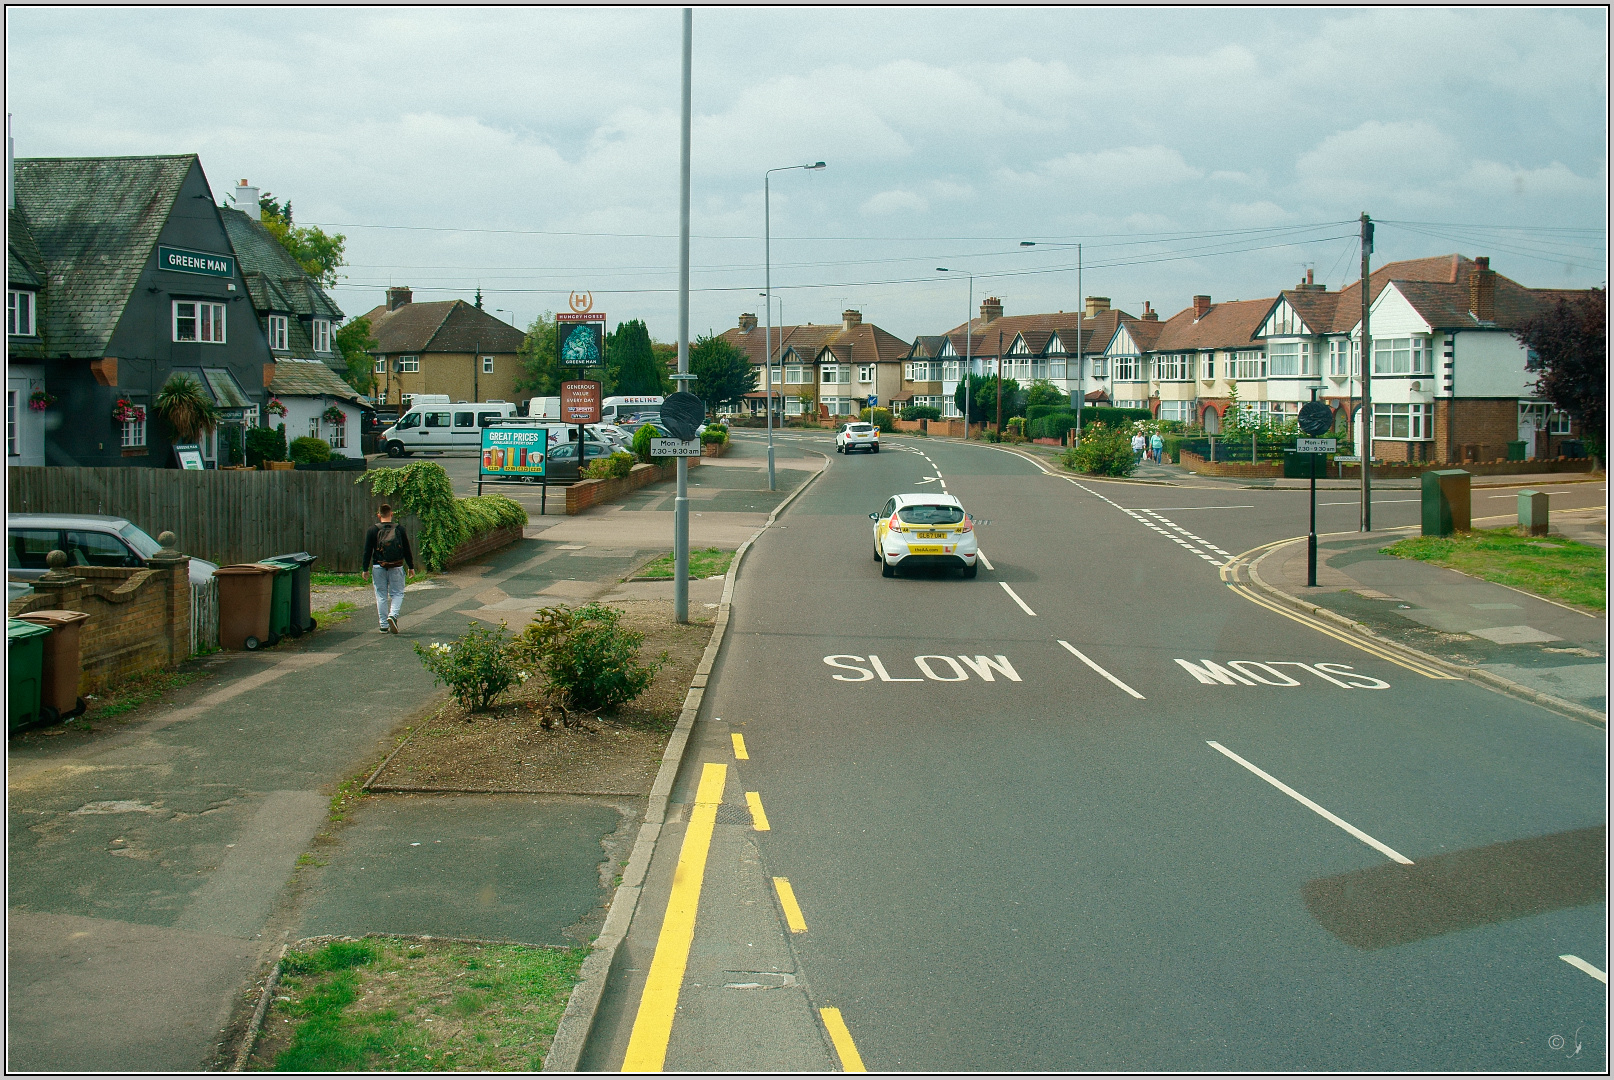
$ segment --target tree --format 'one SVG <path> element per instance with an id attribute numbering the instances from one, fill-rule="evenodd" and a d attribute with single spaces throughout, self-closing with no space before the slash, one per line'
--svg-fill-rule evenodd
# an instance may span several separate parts
<path id="1" fill-rule="evenodd" d="M 1529 319 L 1516 331 L 1516 337 L 1530 351 L 1526 369 L 1537 374 L 1534 393 L 1551 401 L 1580 424 L 1582 440 L 1592 444 L 1595 453 L 1604 457 L 1604 427 L 1606 420 L 1606 314 L 1607 290 L 1597 287 L 1572 300 L 1561 297 L 1553 308 Z"/>
<path id="2" fill-rule="evenodd" d="M 1033 381 L 1025 390 L 1023 403 L 1025 408 L 1041 405 L 1069 406 L 1071 397 L 1061 391 L 1051 382 L 1045 379 L 1039 379 Z"/>
<path id="3" fill-rule="evenodd" d="M 675 372 L 677 367 L 677 344 L 652 341 L 652 351 L 657 364 L 657 370 L 662 378 L 662 384 L 666 392 L 671 392 L 674 388 L 674 382 L 671 378 L 671 374 Z"/>
<path id="4" fill-rule="evenodd" d="M 648 330 L 642 320 L 635 319 L 625 323 L 619 323 L 615 332 L 610 336 L 607 347 L 607 380 L 609 384 L 609 393 L 623 395 L 657 395 L 663 391 L 663 379 L 655 358 Z"/>
<path id="5" fill-rule="evenodd" d="M 368 320 L 358 316 L 337 329 L 335 337 L 338 349 L 346 363 L 344 379 L 360 393 L 369 395 L 375 386 L 374 361 L 371 351 L 378 347 L 378 343 L 370 334 L 371 325 Z"/>
<path id="6" fill-rule="evenodd" d="M 556 353 L 556 323 L 553 312 L 546 312 L 533 320 L 518 351 L 518 358 L 522 366 L 522 374 L 516 381 L 516 389 L 537 396 L 553 396 L 558 394 L 560 383 L 569 377 L 560 367 Z"/>
<path id="7" fill-rule="evenodd" d="M 345 234 L 325 234 L 318 226 L 297 227 L 293 225 L 291 204 L 289 200 L 282 206 L 267 192 L 260 197 L 260 218 L 263 225 L 292 256 L 303 269 L 325 289 L 333 288 L 338 283 L 338 270 L 344 264 Z"/>
<path id="8" fill-rule="evenodd" d="M 997 422 L 998 376 L 969 375 L 969 412 L 968 423 Z M 1004 379 L 1002 383 L 1004 396 L 1003 414 L 1005 422 L 1012 416 L 1019 415 L 1021 391 L 1015 379 Z M 965 385 L 962 379 L 955 393 L 955 404 L 962 414 L 964 407 Z"/>
<path id="9" fill-rule="evenodd" d="M 716 411 L 725 406 L 738 405 L 756 385 L 756 372 L 746 353 L 722 337 L 704 336 L 697 339 L 689 351 L 689 370 L 697 376 L 694 390 L 706 403 L 708 410 Z"/>

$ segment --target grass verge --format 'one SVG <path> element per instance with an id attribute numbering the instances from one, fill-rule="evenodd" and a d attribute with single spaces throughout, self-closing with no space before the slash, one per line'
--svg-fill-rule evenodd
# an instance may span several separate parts
<path id="1" fill-rule="evenodd" d="M 358 610 L 358 605 L 345 601 L 339 601 L 327 609 L 311 612 L 321 626 L 329 627 L 345 620 Z"/>
<path id="2" fill-rule="evenodd" d="M 103 689 L 100 694 L 86 696 L 87 711 L 81 719 L 86 723 L 114 718 L 132 711 L 145 704 L 158 700 L 171 691 L 187 685 L 205 676 L 203 672 L 157 671 L 143 677 Z"/>
<path id="3" fill-rule="evenodd" d="M 714 548 L 691 550 L 689 557 L 689 575 L 693 579 L 725 575 L 735 552 Z M 653 560 L 640 569 L 635 576 L 640 579 L 672 579 L 674 575 L 673 553 L 669 553 Z"/>
<path id="4" fill-rule="evenodd" d="M 1438 565 L 1587 610 L 1606 611 L 1606 574 L 1604 549 L 1559 537 L 1532 538 L 1515 526 L 1453 534 L 1448 537 L 1408 537 L 1380 550 L 1384 553 Z"/>
<path id="5" fill-rule="evenodd" d="M 587 950 L 368 937 L 358 941 L 334 941 L 319 948 L 285 954 L 278 997 L 269 1010 L 251 1068 L 286 1071 L 539 1071 Z"/>

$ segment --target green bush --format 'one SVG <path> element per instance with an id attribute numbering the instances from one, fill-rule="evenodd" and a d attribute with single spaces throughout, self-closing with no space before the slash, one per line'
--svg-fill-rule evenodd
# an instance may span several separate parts
<path id="1" fill-rule="evenodd" d="M 658 437 L 658 432 L 651 425 L 645 424 L 636 430 L 631 443 L 631 448 L 633 453 L 641 463 L 660 463 L 663 459 L 652 459 L 650 451 L 652 439 Z"/>
<path id="2" fill-rule="evenodd" d="M 1075 426 L 1075 418 L 1073 414 L 1066 412 L 1054 412 L 1035 419 L 1027 420 L 1026 437 L 1034 439 L 1041 438 L 1063 439 L 1068 431 Z"/>
<path id="3" fill-rule="evenodd" d="M 1024 438 L 1026 419 L 1023 417 L 1012 417 L 1006 422 L 1004 435 L 1009 438 Z"/>
<path id="4" fill-rule="evenodd" d="M 627 477 L 636 460 L 633 454 L 621 451 L 616 451 L 606 458 L 597 459 L 589 464 L 585 471 L 585 476 L 592 479 L 603 479 L 622 478 Z"/>
<path id="5" fill-rule="evenodd" d="M 424 666 L 434 675 L 434 684 L 447 686 L 463 708 L 473 711 L 486 711 L 501 692 L 530 678 L 529 672 L 517 670 L 514 652 L 508 647 L 504 622 L 494 629 L 472 621 L 466 633 L 454 643 L 413 644 Z"/>
<path id="6" fill-rule="evenodd" d="M 291 461 L 302 464 L 325 462 L 331 459 L 331 448 L 325 440 L 309 436 L 295 438 L 290 444 L 289 455 Z"/>
<path id="7" fill-rule="evenodd" d="M 700 436 L 700 441 L 704 444 L 711 444 L 722 445 L 729 441 L 728 429 L 724 426 L 719 424 L 713 424 L 707 426 Z"/>
<path id="8" fill-rule="evenodd" d="M 399 511 L 416 516 L 420 522 L 419 536 L 415 537 L 417 554 L 424 568 L 430 571 L 441 571 L 455 548 L 476 533 L 490 528 L 525 525 L 528 519 L 525 510 L 505 496 L 492 494 L 462 499 L 455 498 L 447 472 L 437 462 L 421 461 L 399 468 L 384 468 L 367 471 L 354 482 L 368 485 L 373 495 L 391 500 Z"/>
<path id="9" fill-rule="evenodd" d="M 901 412 L 901 419 L 905 421 L 926 420 L 941 420 L 941 411 L 937 407 L 925 405 L 910 405 L 903 408 Z"/>
<path id="10" fill-rule="evenodd" d="M 1136 464 L 1131 444 L 1131 432 L 1125 428 L 1104 425 L 1084 426 L 1082 436 L 1077 445 L 1066 450 L 1063 456 L 1065 466 L 1092 475 L 1118 477 L 1131 476 Z"/>
<path id="11" fill-rule="evenodd" d="M 860 420 L 874 424 L 882 432 L 894 432 L 893 418 L 890 409 L 883 407 L 876 407 L 872 409 L 864 407 L 859 414 Z"/>
<path id="12" fill-rule="evenodd" d="M 469 536 L 495 529 L 524 526 L 528 520 L 526 512 L 518 503 L 501 494 L 492 493 L 456 499 L 456 506 L 463 519 Z"/>
<path id="13" fill-rule="evenodd" d="M 577 608 L 559 606 L 540 610 L 524 632 L 513 642 L 510 651 L 514 661 L 543 673 L 548 688 L 562 696 L 569 707 L 582 710 L 600 709 L 631 701 L 649 687 L 656 671 L 669 660 L 665 653 L 649 665 L 641 664 L 636 655 L 645 635 L 620 627 L 620 610 L 593 603 Z"/>
<path id="14" fill-rule="evenodd" d="M 1026 410 L 1026 418 L 1030 421 L 1064 412 L 1069 412 L 1071 407 L 1067 404 L 1039 404 L 1028 406 Z"/>
<path id="15" fill-rule="evenodd" d="M 259 467 L 264 461 L 287 461 L 287 447 L 285 435 L 285 426 L 282 422 L 277 428 L 259 427 L 249 428 L 246 433 L 247 464 Z"/>

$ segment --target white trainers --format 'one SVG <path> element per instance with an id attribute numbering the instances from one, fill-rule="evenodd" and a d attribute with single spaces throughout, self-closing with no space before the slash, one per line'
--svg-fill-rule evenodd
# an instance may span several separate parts
<path id="1" fill-rule="evenodd" d="M 398 621 L 396 616 L 390 616 L 389 614 L 387 621 L 390 632 L 394 634 L 398 634 Z"/>

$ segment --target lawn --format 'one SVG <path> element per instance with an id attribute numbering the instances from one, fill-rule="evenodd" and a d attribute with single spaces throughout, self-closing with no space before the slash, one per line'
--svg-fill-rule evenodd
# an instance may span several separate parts
<path id="1" fill-rule="evenodd" d="M 288 952 L 282 962 L 282 979 L 249 1068 L 282 1071 L 540 1071 L 586 950 L 380 938 L 334 942 L 306 952 Z"/>
<path id="2" fill-rule="evenodd" d="M 1606 552 L 1601 548 L 1557 537 L 1532 537 L 1521 534 L 1517 526 L 1498 529 L 1480 530 L 1443 537 L 1411 536 L 1382 549 L 1382 553 L 1432 563 L 1576 607 L 1596 611 L 1606 611 Z"/>
<path id="3" fill-rule="evenodd" d="M 691 550 L 689 557 L 689 575 L 692 580 L 725 575 L 735 552 L 714 548 Z M 639 570 L 636 577 L 642 579 L 672 579 L 674 575 L 673 553 L 669 553 L 655 559 Z"/>

